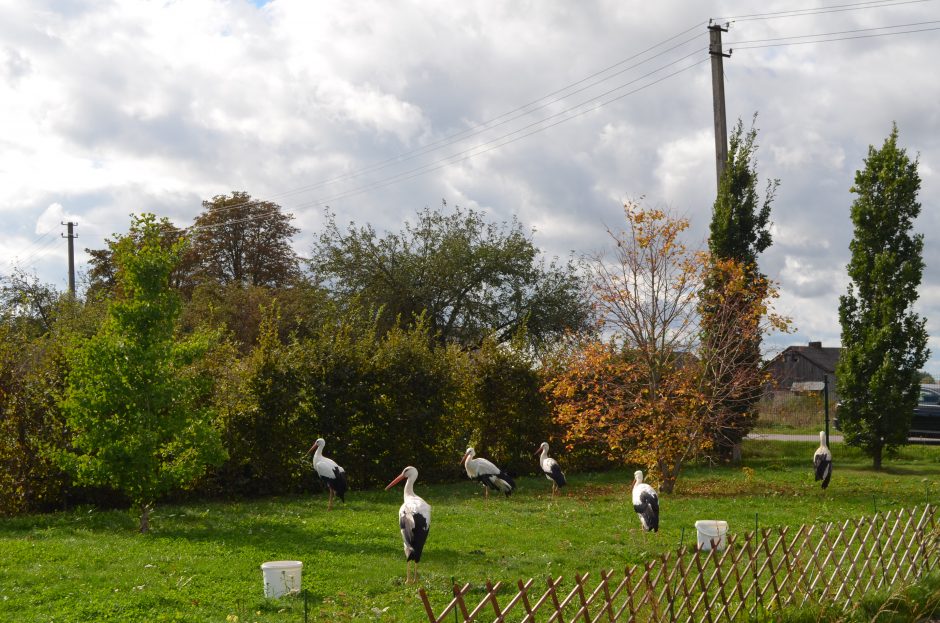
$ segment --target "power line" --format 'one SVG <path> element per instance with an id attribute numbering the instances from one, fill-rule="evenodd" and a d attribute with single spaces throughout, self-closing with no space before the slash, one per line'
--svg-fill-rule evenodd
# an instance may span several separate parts
<path id="1" fill-rule="evenodd" d="M 650 87 L 678 74 L 693 68 L 709 60 L 707 56 L 702 59 L 649 83 L 627 92 L 616 96 L 605 101 L 596 103 L 593 107 L 576 112 L 569 116 L 542 127 L 535 128 L 524 134 L 512 138 L 472 153 L 465 153 L 472 150 L 466 150 L 455 155 L 438 161 L 362 187 L 357 188 L 332 196 L 299 204 L 295 208 L 305 208 L 326 206 L 331 202 L 373 190 L 418 177 L 470 159 L 561 124 L 588 113 Z M 263 214 L 256 217 L 248 217 L 234 222 L 244 222 L 252 220 L 265 218 L 270 214 Z M 506 138 L 511 135 L 505 135 L 501 138 Z"/>
<path id="2" fill-rule="evenodd" d="M 584 105 L 622 88 L 627 85 L 622 85 L 561 112 L 471 148 L 456 153 L 439 160 L 367 185 L 314 201 L 298 204 L 295 208 L 302 208 L 328 205 L 328 203 L 418 177 L 467 160 L 535 134 L 597 109 L 691 68 L 708 59 L 698 62 L 672 73 L 648 84 L 579 112 L 573 112 Z M 848 37 L 831 37 L 838 34 L 864 33 L 879 30 L 937 23 L 939 20 L 875 28 L 806 35 L 797 35 L 772 39 L 743 41 L 735 43 L 741 49 L 827 42 L 851 39 L 915 33 L 936 30 L 940 30 L 940 27 L 861 35 Z M 765 45 L 741 45 L 769 41 L 797 39 L 811 37 L 830 37 L 812 41 L 788 42 Z M 666 65 L 643 76 L 647 77 L 663 69 L 686 59 L 694 53 Z M 242 222 L 265 218 L 271 213 L 241 219 L 234 222 Z M 547 120 L 564 115 L 569 115 L 552 123 L 542 126 Z M 523 131 L 531 128 L 535 128 L 528 132 Z M 518 136 L 513 136 L 521 132 L 525 132 Z"/>
<path id="3" fill-rule="evenodd" d="M 730 16 L 714 18 L 719 21 L 729 21 L 733 22 L 763 20 L 792 17 L 796 17 L 863 10 L 870 9 L 890 7 L 934 1 L 935 0 L 872 0 L 865 2 L 817 7 L 765 13 L 759 13 L 736 16 Z"/>
<path id="4" fill-rule="evenodd" d="M 597 98 L 592 98 L 578 105 L 495 139 L 428 164 L 370 184 L 335 195 L 309 202 L 299 204 L 294 208 L 305 208 L 326 206 L 331 202 L 418 177 L 470 159 L 571 120 L 655 85 L 667 79 L 691 69 L 709 60 L 708 55 L 702 59 L 630 91 L 597 103 L 590 107 L 579 111 L 575 110 Z M 208 229 L 269 218 L 278 212 L 276 208 L 267 212 L 214 225 L 204 226 L 192 226 L 190 230 Z M 647 77 L 698 53 L 698 51 L 651 72 L 642 77 Z M 533 127 L 566 113 L 574 113 L 541 127 Z M 603 94 L 608 95 L 627 86 L 622 85 Z M 512 136 L 529 127 L 530 131 L 518 136 Z"/>
<path id="5" fill-rule="evenodd" d="M 58 243 L 59 238 L 56 237 L 49 240 L 44 244 L 26 257 L 21 259 L 17 258 L 14 258 L 8 261 L 9 266 L 18 267 L 31 261 L 41 255 L 54 244 Z"/>
<path id="6" fill-rule="evenodd" d="M 698 50 L 660 67 L 637 78 L 561 111 L 485 142 L 452 154 L 431 163 L 409 170 L 367 186 L 366 189 L 372 189 L 375 184 L 385 187 L 387 180 L 400 181 L 414 177 L 409 174 L 417 173 L 421 174 L 442 168 L 439 164 L 445 165 L 456 163 L 532 135 L 580 116 L 658 83 L 661 79 L 603 102 L 579 112 L 573 112 L 590 103 L 612 94 L 698 54 L 704 50 Z M 558 121 L 480 151 L 476 151 L 535 127 L 558 117 L 564 117 Z M 348 196 L 346 192 L 318 202 L 314 205 Z M 663 79 L 673 76 L 698 64 L 696 63 L 678 71 L 667 75 Z"/>
<path id="7" fill-rule="evenodd" d="M 932 20 L 898 25 L 857 29 L 814 34 L 779 37 L 732 42 L 728 42 L 728 45 L 738 45 L 745 44 L 787 40 L 792 39 L 798 39 L 858 33 L 909 27 L 940 23 L 940 20 Z M 907 32 L 921 32 L 919 31 L 904 31 Z M 886 34 L 896 34 L 894 33 L 883 33 Z"/>
<path id="8" fill-rule="evenodd" d="M 462 141 L 531 114 L 574 95 L 585 91 L 626 72 L 636 68 L 700 38 L 698 34 L 688 38 L 637 63 L 631 65 L 596 81 L 591 80 L 687 33 L 692 29 L 688 29 L 617 63 L 533 101 L 486 121 L 482 122 L 464 130 L 447 136 L 419 148 L 405 152 L 381 162 L 342 175 L 305 186 L 303 190 L 312 190 L 335 182 L 353 178 L 403 162 L 412 160 L 422 155 L 436 151 L 448 145 Z M 706 22 L 701 22 L 692 28 L 697 28 Z M 571 90 L 587 82 L 585 86 Z"/>
<path id="9" fill-rule="evenodd" d="M 27 253 L 31 252 L 34 248 L 38 248 L 42 244 L 42 240 L 47 237 L 51 234 L 51 230 L 42 234 L 35 240 L 31 243 L 24 249 L 19 252 L 22 253 Z M 15 260 L 11 259 L 6 262 L 10 265 L 14 265 L 14 261 Z"/>
<path id="10" fill-rule="evenodd" d="M 591 82 L 595 78 L 599 77 L 700 27 L 707 22 L 698 23 L 620 61 L 534 100 L 464 130 L 449 135 L 421 147 L 401 153 L 385 160 L 343 174 L 272 195 L 272 198 L 292 196 L 342 181 L 354 179 L 367 173 L 379 171 L 409 161 L 501 126 L 602 83 L 652 60 L 697 39 L 697 35 L 604 78 Z M 765 13 L 758 13 L 718 18 L 722 20 L 743 21 L 862 10 L 928 2 L 933 0 L 867 0 L 869 1 Z M 464 153 L 501 140 L 509 134 L 504 134 L 489 141 L 443 158 L 455 158 Z M 423 168 L 434 167 L 441 159 L 391 177 L 411 179 L 410 174 Z M 518 129 L 510 134 L 521 132 L 556 116 L 556 114 Z M 234 204 L 215 209 L 219 211 L 237 209 L 253 202 Z M 386 186 L 385 180 L 380 180 L 369 185 Z M 347 191 L 334 196 L 327 200 L 348 196 Z M 807 38 L 812 34 L 779 39 Z M 608 91 L 579 105 L 607 95 Z M 747 40 L 733 45 L 753 43 Z M 746 46 L 738 49 L 747 49 L 759 46 Z M 573 91 L 576 87 L 590 83 Z M 558 114 L 569 112 L 570 108 Z"/>
<path id="11" fill-rule="evenodd" d="M 271 195 L 271 198 L 286 197 L 314 190 L 334 183 L 351 179 L 409 161 L 460 142 L 536 112 L 575 94 L 582 92 L 638 67 L 698 39 L 698 34 L 688 38 L 639 62 L 593 82 L 591 80 L 611 71 L 688 33 L 708 23 L 701 21 L 647 48 L 594 73 L 502 114 L 418 148 L 403 152 L 391 158 L 330 178 Z M 217 209 L 216 212 L 224 210 L 237 209 L 251 203 L 251 202 L 232 204 Z M 599 95 L 592 99 L 604 97 L 609 91 Z M 572 89 L 585 83 L 590 83 L 573 91 Z M 504 135 L 493 140 L 502 139 Z"/>
<path id="12" fill-rule="evenodd" d="M 739 45 L 736 50 L 754 49 L 772 47 L 779 47 L 793 45 L 803 45 L 857 39 L 861 39 L 926 32 L 940 30 L 940 26 L 936 27 L 902 31 L 853 36 L 839 37 L 809 41 L 796 41 L 777 43 L 770 43 L 758 45 Z"/>

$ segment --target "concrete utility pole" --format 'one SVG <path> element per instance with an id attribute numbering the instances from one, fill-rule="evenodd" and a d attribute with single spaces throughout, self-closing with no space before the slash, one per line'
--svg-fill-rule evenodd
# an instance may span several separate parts
<path id="1" fill-rule="evenodd" d="M 719 186 L 722 174 L 726 164 L 728 152 L 727 125 L 726 120 L 723 67 L 723 58 L 732 56 L 729 54 L 723 54 L 722 47 L 721 32 L 727 32 L 727 23 L 724 28 L 718 24 L 710 24 L 708 28 L 710 35 L 710 42 L 709 51 L 711 58 L 713 101 L 715 135 L 717 182 Z"/>
<path id="2" fill-rule="evenodd" d="M 74 227 L 78 225 L 70 221 L 70 222 L 60 224 L 67 226 L 67 234 L 62 236 L 68 239 L 68 286 L 70 294 L 74 297 L 75 293 L 75 282 L 74 259 L 74 245 L 73 240 L 78 237 L 74 232 Z"/>

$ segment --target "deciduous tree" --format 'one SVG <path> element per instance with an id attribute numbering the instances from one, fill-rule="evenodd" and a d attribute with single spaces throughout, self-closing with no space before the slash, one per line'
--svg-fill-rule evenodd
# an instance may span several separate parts
<path id="1" fill-rule="evenodd" d="M 211 344 L 207 334 L 195 334 L 182 341 L 174 333 L 181 302 L 168 283 L 182 252 L 183 240 L 167 249 L 162 233 L 167 223 L 147 214 L 134 219 L 130 235 L 121 238 L 113 248 L 121 297 L 110 304 L 108 318 L 94 337 L 78 343 L 72 352 L 67 393 L 61 408 L 72 434 L 72 449 L 55 455 L 80 483 L 107 486 L 124 492 L 140 510 L 140 531 L 149 531 L 149 513 L 160 496 L 179 487 L 185 487 L 205 472 L 206 467 L 225 458 L 218 433 L 211 426 L 207 400 L 209 388 L 207 378 L 194 372 L 192 366 Z"/>
<path id="2" fill-rule="evenodd" d="M 115 234 L 110 238 L 104 239 L 105 247 L 101 249 L 84 249 L 90 255 L 87 281 L 86 298 L 91 300 L 106 299 L 114 295 L 121 295 L 118 290 L 120 282 L 119 267 L 115 259 L 117 249 L 124 239 L 128 239 L 133 246 L 139 248 L 142 243 L 140 230 L 132 227 L 126 234 Z M 197 259 L 190 244 L 181 247 L 180 256 L 169 277 L 169 285 L 187 297 L 191 294 L 196 282 Z M 184 230 L 177 227 L 167 219 L 162 219 L 158 222 L 161 245 L 168 250 L 179 244 L 185 235 Z"/>
<path id="3" fill-rule="evenodd" d="M 918 400 L 919 371 L 929 357 L 925 320 L 913 311 L 923 273 L 923 234 L 912 234 L 913 224 L 921 209 L 917 196 L 920 186 L 917 159 L 911 160 L 898 144 L 898 131 L 895 125 L 880 150 L 870 146 L 863 170 L 857 171 L 851 192 L 857 195 L 851 207 L 854 236 L 850 244 L 851 258 L 847 268 L 850 281 L 847 293 L 840 297 L 839 316 L 842 332 L 842 352 L 837 368 L 838 387 L 841 398 L 840 419 L 846 442 L 861 449 L 872 458 L 875 469 L 881 469 L 884 454 L 890 456 L 907 440 L 913 410 Z"/>
<path id="4" fill-rule="evenodd" d="M 193 251 L 199 264 L 202 278 L 224 284 L 233 283 L 246 285 L 278 287 L 287 285 L 299 275 L 299 260 L 291 246 L 291 240 L 300 230 L 291 224 L 293 215 L 283 212 L 277 203 L 252 199 L 248 193 L 235 191 L 228 195 L 220 195 L 203 202 L 203 211 L 195 220 L 193 227 Z"/>
<path id="5" fill-rule="evenodd" d="M 768 302 L 777 294 L 773 285 L 761 280 L 757 295 L 753 295 L 753 276 L 740 261 L 713 259 L 707 254 L 687 249 L 680 239 L 689 222 L 657 209 L 647 209 L 632 203 L 625 206 L 627 228 L 621 232 L 608 231 L 616 249 L 613 259 L 597 256 L 593 262 L 596 303 L 611 338 L 608 343 L 588 342 L 546 386 L 555 404 L 556 419 L 568 443 L 605 441 L 611 455 L 630 463 L 642 463 L 659 478 L 663 491 L 671 491 L 685 462 L 711 447 L 717 429 L 727 425 L 739 401 L 751 398 L 750 393 L 763 377 L 759 368 L 742 364 L 741 348 L 771 327 L 785 328 L 785 320 L 769 313 Z M 707 302 L 702 298 L 704 278 L 720 270 L 721 291 Z M 700 322 L 705 312 L 721 338 L 702 343 Z"/>
<path id="6" fill-rule="evenodd" d="M 432 334 L 442 341 L 476 348 L 486 336 L 494 335 L 498 342 L 508 342 L 523 326 L 532 345 L 540 346 L 572 328 L 579 329 L 587 325 L 589 314 L 579 279 L 572 264 L 544 263 L 538 259 L 539 251 L 518 222 L 496 224 L 487 222 L 478 211 L 457 209 L 449 213 L 428 209 L 421 211 L 415 224 L 407 223 L 402 231 L 381 236 L 369 225 L 358 227 L 353 223 L 343 232 L 331 216 L 316 245 L 310 265 L 320 282 L 343 299 L 382 310 L 385 329 L 400 321 L 407 326 L 424 314 Z"/>

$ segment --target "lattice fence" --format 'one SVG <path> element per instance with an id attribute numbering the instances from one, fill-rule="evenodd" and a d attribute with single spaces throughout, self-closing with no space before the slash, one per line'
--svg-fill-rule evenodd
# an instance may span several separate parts
<path id="1" fill-rule="evenodd" d="M 461 621 L 582 622 L 651 621 L 710 622 L 744 620 L 758 612 L 825 602 L 849 606 L 867 591 L 909 583 L 937 566 L 940 552 L 934 506 L 889 512 L 845 522 L 767 529 L 738 538 L 729 535 L 727 549 L 706 551 L 683 548 L 640 566 L 629 566 L 621 574 L 603 570 L 595 581 L 587 574 L 575 574 L 572 589 L 562 588 L 563 577 L 548 578 L 546 589 L 534 588 L 535 580 L 519 581 L 512 591 L 503 590 L 503 582 L 486 582 L 484 597 L 475 605 L 466 603 L 472 586 L 453 586 L 454 599 L 436 616 L 425 590 L 419 590 L 430 622 Z"/>

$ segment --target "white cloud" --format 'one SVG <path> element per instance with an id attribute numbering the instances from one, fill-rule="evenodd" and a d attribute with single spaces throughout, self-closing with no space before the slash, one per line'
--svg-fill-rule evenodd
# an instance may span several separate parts
<path id="1" fill-rule="evenodd" d="M 61 204 L 57 203 L 51 203 L 43 212 L 36 221 L 35 230 L 35 234 L 46 234 L 50 232 L 59 231 L 63 231 L 63 224 L 68 222 L 77 223 L 80 217 L 76 214 L 67 212 Z"/>
<path id="2" fill-rule="evenodd" d="M 604 244 L 604 225 L 619 226 L 622 200 L 645 195 L 652 204 L 665 204 L 692 219 L 692 240 L 706 235 L 714 191 L 711 79 L 708 62 L 654 85 L 650 82 L 682 66 L 627 84 L 658 67 L 707 45 L 704 23 L 711 17 L 755 12 L 750 2 L 686 4 L 671 0 L 646 6 L 641 20 L 633 8 L 613 0 L 443 3 L 420 0 L 410 3 L 274 0 L 260 7 L 243 0 L 37 2 L 0 4 L 0 197 L 2 262 L 19 257 L 56 284 L 63 281 L 50 239 L 62 219 L 78 219 L 82 248 L 100 246 L 104 237 L 127 228 L 129 212 L 152 210 L 186 225 L 199 212 L 201 199 L 236 189 L 282 203 L 304 228 L 297 249 L 306 253 L 328 202 L 342 222 L 354 220 L 396 230 L 415 210 L 441 201 L 483 208 L 497 221 L 517 216 L 537 229 L 536 240 L 551 255 L 593 250 Z M 775 243 L 761 258 L 762 269 L 779 281 L 796 324 L 813 333 L 793 338 L 838 337 L 833 307 L 845 285 L 852 180 L 870 144 L 881 144 L 895 120 L 910 155 L 920 154 L 924 212 L 916 226 L 927 235 L 925 284 L 940 285 L 940 250 L 930 236 L 940 229 L 940 187 L 935 173 L 940 156 L 940 82 L 932 78 L 928 59 L 940 58 L 940 39 L 924 33 L 798 46 L 736 50 L 725 63 L 729 125 L 759 110 L 759 172 L 782 183 L 774 207 Z M 916 3 L 790 18 L 734 22 L 724 40 L 731 42 L 908 23 L 930 19 L 930 5 Z M 610 91 L 603 101 L 644 85 L 650 86 L 541 133 L 534 121 Z M 680 47 L 594 87 L 586 77 L 624 60 L 602 78 L 673 46 Z M 920 307 L 939 334 L 940 301 L 926 296 Z M 574 83 L 583 92 L 567 97 L 538 98 Z M 701 25 L 636 59 L 629 57 L 693 26 Z M 441 160 L 491 148 L 500 147 L 445 167 Z M 761 6 L 762 13 L 791 9 L 793 5 L 777 0 Z M 499 125 L 473 135 L 466 131 L 494 117 Z M 545 107 L 528 116 L 518 107 L 538 100 Z"/>

